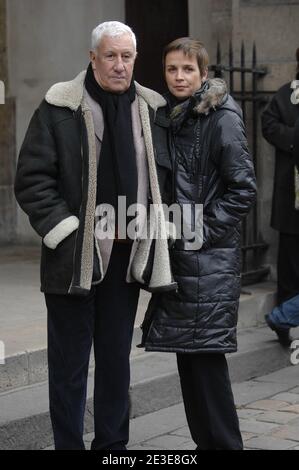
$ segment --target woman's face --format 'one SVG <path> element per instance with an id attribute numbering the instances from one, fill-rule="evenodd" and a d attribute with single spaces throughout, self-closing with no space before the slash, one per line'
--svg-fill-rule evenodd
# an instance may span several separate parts
<path id="1" fill-rule="evenodd" d="M 201 87 L 202 83 L 207 77 L 207 72 L 202 76 L 199 69 L 196 56 L 188 56 L 183 51 L 177 50 L 179 51 L 172 51 L 167 54 L 165 60 L 165 78 L 169 91 L 177 98 L 181 100 L 186 99 L 195 93 Z"/>

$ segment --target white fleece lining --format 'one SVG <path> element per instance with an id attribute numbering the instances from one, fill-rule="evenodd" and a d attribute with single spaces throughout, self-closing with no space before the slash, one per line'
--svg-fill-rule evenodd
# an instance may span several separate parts
<path id="1" fill-rule="evenodd" d="M 50 230 L 43 240 L 44 244 L 49 248 L 54 250 L 62 240 L 63 240 L 79 227 L 79 219 L 75 216 L 69 216 L 56 225 L 53 229 Z"/>
<path id="2" fill-rule="evenodd" d="M 48 91 L 45 98 L 48 103 L 56 106 L 69 108 L 73 111 L 76 111 L 81 104 L 83 97 L 83 93 L 84 89 L 83 86 L 85 78 L 86 71 L 82 71 L 73 80 L 66 82 L 62 82 L 54 84 Z"/>
<path id="3" fill-rule="evenodd" d="M 96 149 L 95 136 L 92 112 L 84 107 L 84 102 L 82 108 L 84 115 L 84 119 L 87 132 L 89 155 L 88 197 L 87 200 L 84 227 L 84 232 L 82 248 L 81 266 L 80 287 L 89 290 L 92 282 L 93 268 L 94 244 L 94 222 L 96 203 L 97 166 L 96 157 Z M 99 257 L 100 265 L 101 271 L 102 267 L 101 257 Z"/>
<path id="4" fill-rule="evenodd" d="M 149 287 L 154 288 L 173 284 L 171 272 L 167 238 L 164 213 L 162 207 L 162 203 L 157 174 L 151 131 L 150 121 L 148 109 L 146 101 L 141 97 L 139 97 L 139 107 L 147 155 L 149 171 L 150 186 L 152 195 L 153 202 L 159 210 L 155 216 L 155 226 L 154 233 L 161 235 L 156 239 L 152 273 Z M 143 255 L 133 260 L 132 267 L 136 274 L 139 270 L 139 277 L 141 271 L 145 268 L 147 259 L 149 254 L 151 240 L 142 240 L 139 242 L 141 254 L 143 251 Z M 137 264 L 133 267 L 134 261 Z M 140 265 L 141 261 L 144 266 Z"/>

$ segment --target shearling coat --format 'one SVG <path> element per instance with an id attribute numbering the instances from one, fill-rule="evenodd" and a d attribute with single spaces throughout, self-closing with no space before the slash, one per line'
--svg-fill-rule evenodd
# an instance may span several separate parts
<path id="1" fill-rule="evenodd" d="M 41 277 L 41 290 L 46 293 L 87 295 L 93 283 L 98 283 L 103 279 L 107 260 L 103 262 L 101 251 L 95 242 L 95 219 L 97 176 L 97 124 L 95 129 L 93 112 L 87 99 L 84 87 L 85 70 L 72 81 L 57 84 L 50 88 L 45 98 L 33 116 L 20 152 L 15 183 L 15 194 L 20 205 L 29 216 L 32 227 L 42 238 Z M 148 190 L 142 171 L 138 173 L 138 193 L 148 193 L 154 203 L 161 206 L 161 196 L 158 183 L 159 179 L 155 162 L 155 156 L 165 152 L 167 139 L 165 131 L 154 123 L 155 113 L 159 107 L 165 105 L 165 100 L 158 94 L 136 83 L 136 99 L 132 106 L 132 120 L 135 131 L 134 140 L 138 167 L 147 169 L 149 185 Z M 137 237 L 133 242 L 127 280 L 131 282 L 136 281 L 149 290 L 176 287 L 171 275 L 165 219 L 163 215 L 152 221 L 152 236 L 157 230 L 164 235 L 153 244 L 153 237 L 143 240 Z M 142 224 L 148 224 L 145 216 Z"/>
<path id="2" fill-rule="evenodd" d="M 183 238 L 177 240 L 170 251 L 173 274 L 178 286 L 177 291 L 155 294 L 151 300 L 142 326 L 143 332 L 142 345 L 149 351 L 160 351 L 186 353 L 226 353 L 235 351 L 237 347 L 236 334 L 238 305 L 240 292 L 240 264 L 241 260 L 240 245 L 240 222 L 249 210 L 255 198 L 256 188 L 254 169 L 248 150 L 243 121 L 239 107 L 230 96 L 226 94 L 226 86 L 222 80 L 214 79 L 209 81 L 209 89 L 197 94 L 189 100 L 172 122 L 173 161 L 172 174 L 172 200 L 181 206 L 187 203 L 193 208 L 197 204 L 203 204 L 203 229 L 202 245 L 192 250 Z"/>

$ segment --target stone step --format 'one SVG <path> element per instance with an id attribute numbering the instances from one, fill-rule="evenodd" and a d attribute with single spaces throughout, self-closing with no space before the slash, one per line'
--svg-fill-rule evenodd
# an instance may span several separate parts
<path id="1" fill-rule="evenodd" d="M 46 315 L 43 296 L 31 286 L 31 291 L 27 285 L 19 299 L 12 300 L 13 291 L 10 296 L 7 291 L 0 301 L 1 318 L 0 323 L 0 339 L 5 347 L 6 355 L 4 364 L 0 363 L 0 393 L 13 389 L 42 382 L 47 380 L 46 322 Z M 264 325 L 264 315 L 272 309 L 275 301 L 275 285 L 269 282 L 259 284 L 243 288 L 240 300 L 238 328 L 241 332 L 245 328 Z M 132 346 L 132 356 L 140 355 L 143 351 L 135 347 L 140 341 L 141 332 L 139 327 L 150 296 L 147 292 L 141 291 Z M 30 309 L 23 314 L 24 304 L 24 298 L 30 302 Z M 15 268 L 10 273 L 12 278 L 15 272 Z M 93 366 L 93 357 L 91 357 L 91 369 Z M 7 285 L 8 290 L 12 282 Z M 9 315 L 5 314 L 9 309 Z M 7 269 L 8 274 L 9 268 L 10 264 Z"/>
<path id="2" fill-rule="evenodd" d="M 0 393 L 0 449 L 42 449 L 52 444 L 52 435 L 48 409 L 48 389 L 47 382 L 43 382 Z M 175 404 L 181 402 L 181 392 L 176 367 L 175 354 L 167 353 L 142 353 L 133 355 L 131 361 L 131 417 L 135 418 Z M 239 352 L 227 356 L 232 382 L 236 383 L 266 374 L 282 368 L 290 364 L 290 352 L 281 348 L 272 331 L 265 327 L 253 327 L 239 331 Z M 88 397 L 85 421 L 85 432 L 92 432 L 93 428 L 92 396 L 93 384 L 93 377 L 92 370 L 90 370 L 88 386 Z"/>

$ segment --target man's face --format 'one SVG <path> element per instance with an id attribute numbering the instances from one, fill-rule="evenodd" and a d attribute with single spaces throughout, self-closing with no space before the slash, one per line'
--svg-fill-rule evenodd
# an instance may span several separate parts
<path id="1" fill-rule="evenodd" d="M 172 51 L 167 54 L 165 60 L 165 77 L 169 91 L 177 98 L 182 100 L 186 99 L 195 93 L 201 87 L 202 83 L 207 77 L 207 72 L 205 72 L 203 76 L 201 75 L 197 61 L 196 56 L 188 56 L 183 51 L 177 50 L 179 51 Z"/>
<path id="2" fill-rule="evenodd" d="M 91 51 L 90 56 L 95 78 L 96 80 L 104 90 L 114 93 L 123 93 L 129 88 L 132 78 L 134 65 L 136 56 L 136 52 L 132 38 L 130 34 L 124 34 L 116 37 L 104 36 L 102 37 L 96 52 Z"/>

